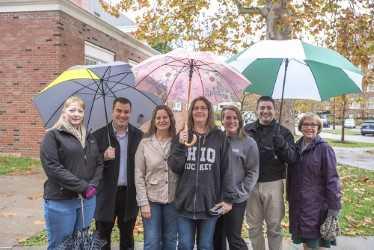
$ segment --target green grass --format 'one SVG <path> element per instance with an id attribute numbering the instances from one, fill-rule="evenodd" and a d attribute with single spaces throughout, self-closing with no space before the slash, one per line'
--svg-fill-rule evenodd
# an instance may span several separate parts
<path id="1" fill-rule="evenodd" d="M 342 131 L 342 129 L 341 128 L 337 128 L 334 130 L 333 131 L 332 127 L 330 128 L 325 128 L 321 131 L 324 132 L 334 134 L 336 134 L 341 135 Z M 344 133 L 345 131 L 345 135 L 361 135 L 360 131 L 356 129 L 353 129 L 345 128 Z"/>
<path id="2" fill-rule="evenodd" d="M 20 157 L 6 156 L 0 156 L 0 175 L 3 175 L 15 173 L 26 173 L 29 171 L 40 167 L 40 161 L 29 158 Z"/>
<path id="3" fill-rule="evenodd" d="M 338 166 L 338 170 L 341 181 L 342 193 L 342 209 L 339 218 L 339 223 L 341 230 L 341 234 L 347 236 L 370 236 L 374 235 L 374 209 L 373 211 L 374 203 L 374 171 L 345 166 Z M 289 235 L 288 228 L 288 218 L 287 213 L 282 223 L 282 227 L 286 235 Z"/>
<path id="4" fill-rule="evenodd" d="M 342 196 L 342 204 L 343 208 L 340 215 L 340 223 L 343 235 L 354 236 L 360 235 L 361 236 L 370 236 L 374 235 L 374 171 L 372 171 L 355 168 L 341 166 L 338 168 L 343 189 Z"/>
<path id="5" fill-rule="evenodd" d="M 331 146 L 336 147 L 343 147 L 352 148 L 369 147 L 374 147 L 374 143 L 360 142 L 347 141 L 341 142 L 340 140 L 330 139 L 323 139 L 326 140 Z"/>
<path id="6" fill-rule="evenodd" d="M 342 231 L 342 235 L 351 236 L 370 236 L 374 235 L 374 171 L 365 170 L 351 167 L 339 166 L 338 171 L 341 179 L 342 187 L 342 209 L 340 215 L 340 226 Z M 29 246 L 47 245 L 47 244 L 45 231 L 43 230 L 39 234 L 19 243 L 22 245 Z M 143 232 L 141 220 L 138 216 L 138 219 L 134 234 L 136 241 L 143 241 Z M 287 205 L 286 208 L 286 215 L 282 223 L 282 227 L 285 235 L 289 237 L 288 228 L 288 218 Z M 113 242 L 119 242 L 119 237 L 117 227 L 115 227 L 112 236 Z M 248 226 L 244 223 L 243 232 L 243 237 L 248 238 Z"/>

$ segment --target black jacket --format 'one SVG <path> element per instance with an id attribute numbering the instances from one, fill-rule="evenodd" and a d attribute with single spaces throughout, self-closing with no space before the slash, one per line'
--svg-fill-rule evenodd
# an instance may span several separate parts
<path id="1" fill-rule="evenodd" d="M 294 163 L 297 159 L 297 155 L 295 149 L 294 137 L 288 129 L 283 126 L 278 124 L 274 119 L 269 126 L 261 125 L 258 120 L 257 121 L 249 124 L 245 126 L 245 130 L 251 137 L 255 139 L 259 150 L 260 156 L 260 160 L 259 177 L 258 182 L 264 182 L 275 181 L 286 177 L 286 163 L 289 164 Z M 282 136 L 285 140 L 287 142 L 284 147 L 278 150 L 274 149 L 273 141 L 273 137 L 278 134 Z"/>
<path id="2" fill-rule="evenodd" d="M 206 135 L 199 135 L 196 144 L 188 148 L 183 144 L 179 143 L 179 134 L 173 139 L 171 147 L 171 153 L 168 159 L 168 166 L 179 176 L 177 185 L 175 201 L 177 210 L 183 215 L 195 219 L 202 219 L 207 218 L 209 209 L 222 200 L 231 203 L 235 197 L 232 168 L 229 163 L 230 147 L 228 140 L 222 131 L 216 129 L 211 131 Z"/>
<path id="3" fill-rule="evenodd" d="M 113 160 L 104 161 L 103 177 L 98 188 L 98 192 L 97 196 L 96 205 L 95 219 L 99 221 L 113 221 L 114 215 L 117 191 L 117 185 L 119 172 L 120 154 L 120 146 L 114 133 L 112 122 L 109 125 L 101 128 L 93 133 L 98 142 L 100 152 L 102 155 L 109 145 L 107 133 L 109 127 L 109 134 L 112 145 L 115 149 L 116 158 Z M 137 147 L 143 135 L 141 131 L 135 127 L 129 124 L 128 127 L 128 141 L 127 164 L 127 200 L 125 205 L 126 207 L 124 220 L 127 220 L 136 217 L 138 212 L 138 208 L 136 200 L 136 193 L 134 179 L 134 160 Z"/>
<path id="4" fill-rule="evenodd" d="M 84 149 L 78 139 L 62 128 L 49 130 L 44 137 L 41 144 L 40 157 L 43 168 L 48 178 L 44 185 L 44 199 L 61 200 L 77 198 L 78 194 L 84 192 L 89 184 L 98 185 L 102 175 L 103 163 L 95 138 L 90 134 L 87 135 Z"/>

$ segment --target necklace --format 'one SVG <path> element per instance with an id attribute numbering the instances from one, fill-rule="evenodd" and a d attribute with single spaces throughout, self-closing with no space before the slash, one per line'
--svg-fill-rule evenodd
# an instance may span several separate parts
<path id="1" fill-rule="evenodd" d="M 161 153 L 164 160 L 164 161 L 168 161 L 167 160 L 169 153 L 169 149 L 167 152 L 166 147 L 168 146 L 169 140 L 171 138 L 165 138 L 162 140 L 158 139 L 156 136 L 154 137 L 156 141 L 160 147 Z"/>

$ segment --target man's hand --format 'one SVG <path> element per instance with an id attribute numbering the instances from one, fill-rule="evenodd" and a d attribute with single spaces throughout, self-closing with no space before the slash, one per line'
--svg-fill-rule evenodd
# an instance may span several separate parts
<path id="1" fill-rule="evenodd" d="M 141 214 L 144 219 L 150 219 L 151 217 L 151 210 L 149 205 L 145 205 L 141 207 Z"/>
<path id="2" fill-rule="evenodd" d="M 114 148 L 110 146 L 105 150 L 104 155 L 104 161 L 111 160 L 113 160 L 115 157 L 115 148 Z"/>
<path id="3" fill-rule="evenodd" d="M 285 147 L 287 143 L 283 136 L 279 134 L 277 134 L 273 136 L 273 141 L 274 149 L 277 150 L 281 150 Z"/>
<path id="4" fill-rule="evenodd" d="M 224 201 L 221 202 L 215 205 L 221 207 L 223 210 L 223 214 L 225 214 L 231 211 L 232 207 L 232 204 L 224 202 Z"/>

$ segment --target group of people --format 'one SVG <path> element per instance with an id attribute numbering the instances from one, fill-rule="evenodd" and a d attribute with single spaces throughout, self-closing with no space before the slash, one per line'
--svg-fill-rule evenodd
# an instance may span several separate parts
<path id="1" fill-rule="evenodd" d="M 303 135 L 296 143 L 290 131 L 276 122 L 274 100 L 266 96 L 258 98 L 256 110 L 258 118 L 255 122 L 244 126 L 240 111 L 235 105 L 222 108 L 221 119 L 224 131 L 217 128 L 214 119 L 213 105 L 203 96 L 193 100 L 189 108 L 187 127 L 177 133 L 174 115 L 167 105 L 159 105 L 154 109 L 148 130 L 145 134 L 129 123 L 132 109 L 130 100 L 120 97 L 113 101 L 112 122 L 90 134 L 84 127 L 84 102 L 74 95 L 65 101 L 59 120 L 46 134 L 42 142 L 40 156 L 47 179 L 44 186 L 44 210 L 48 240 L 48 249 L 54 249 L 67 237 L 78 230 L 87 228 L 95 217 L 96 235 L 107 243 L 101 249 L 111 249 L 111 236 L 114 225 L 118 224 L 121 250 L 135 249 L 133 233 L 139 207 L 144 227 L 144 250 L 192 250 L 196 243 L 197 249 L 204 250 L 237 249 L 242 250 L 248 249 L 241 235 L 244 216 L 249 226 L 249 237 L 254 250 L 265 250 L 263 227 L 265 221 L 269 250 L 282 249 L 281 222 L 284 216 L 284 183 L 287 178 L 286 186 L 290 217 L 290 230 L 294 243 L 304 243 L 305 249 L 316 249 L 320 247 L 329 247 L 335 243 L 337 217 L 340 209 L 340 190 L 334 151 L 318 134 L 323 126 L 318 116 L 309 113 L 301 119 L 298 126 Z M 194 136 L 196 141 L 192 146 L 188 143 Z"/>

